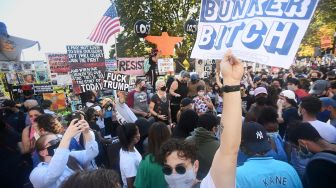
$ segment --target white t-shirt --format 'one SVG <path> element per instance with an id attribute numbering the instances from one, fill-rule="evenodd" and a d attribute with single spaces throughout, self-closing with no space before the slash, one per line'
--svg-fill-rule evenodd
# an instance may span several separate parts
<path id="1" fill-rule="evenodd" d="M 319 133 L 322 138 L 331 143 L 336 143 L 336 128 L 329 124 L 318 120 L 314 120 L 316 121 L 309 121 L 309 122 Z"/>
<path id="2" fill-rule="evenodd" d="M 214 183 L 210 174 L 210 172 L 209 172 L 206 177 L 202 180 L 200 187 L 201 188 L 216 188 Z"/>
<path id="3" fill-rule="evenodd" d="M 119 162 L 120 167 L 121 175 L 124 186 L 122 187 L 127 188 L 127 182 L 126 178 L 135 177 L 137 173 L 137 170 L 142 159 L 141 155 L 140 154 L 137 150 L 136 147 L 134 152 L 123 151 L 125 150 L 120 149 L 120 164 Z"/>

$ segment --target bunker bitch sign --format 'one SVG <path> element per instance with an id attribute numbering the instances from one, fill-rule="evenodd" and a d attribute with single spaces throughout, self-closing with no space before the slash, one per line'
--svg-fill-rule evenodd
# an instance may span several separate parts
<path id="1" fill-rule="evenodd" d="M 239 58 L 245 60 L 278 67 L 288 68 L 293 62 L 302 39 L 306 31 L 318 3 L 318 0 L 223 0 L 202 0 L 198 29 L 197 39 L 193 49 L 191 57 L 198 59 L 222 59 L 227 49 L 232 49 L 232 52 Z"/>
<path id="2" fill-rule="evenodd" d="M 71 75 L 73 82 L 73 88 L 76 93 L 84 92 L 88 90 L 101 90 L 103 87 L 103 82 L 105 70 L 105 61 L 104 54 L 102 46 L 88 45 L 90 46 L 67 46 L 68 61 L 70 65 L 71 71 Z"/>

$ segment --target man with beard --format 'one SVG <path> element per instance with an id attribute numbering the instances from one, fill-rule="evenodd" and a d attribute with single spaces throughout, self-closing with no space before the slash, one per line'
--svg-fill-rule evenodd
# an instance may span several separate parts
<path id="1" fill-rule="evenodd" d="M 188 92 L 188 88 L 187 84 L 188 80 L 189 82 L 190 76 L 189 72 L 185 71 L 182 71 L 179 78 L 175 79 L 171 85 L 169 92 L 172 97 L 171 98 L 171 112 L 172 120 L 173 122 L 177 122 L 176 119 L 176 115 L 180 108 L 180 106 L 181 100 L 187 97 Z"/>
<path id="2" fill-rule="evenodd" d="M 259 116 L 260 111 L 266 106 L 267 106 L 268 100 L 268 93 L 265 87 L 259 87 L 254 90 L 255 103 L 250 107 L 250 108 L 246 115 L 245 120 L 245 122 L 249 122 L 252 121 L 256 122 Z"/>
<path id="3" fill-rule="evenodd" d="M 143 117 L 147 118 L 150 117 L 148 99 L 148 97 L 146 92 L 145 81 L 141 79 L 137 79 L 135 83 L 135 89 L 128 93 L 127 98 L 127 104 L 134 114 L 138 117 Z"/>

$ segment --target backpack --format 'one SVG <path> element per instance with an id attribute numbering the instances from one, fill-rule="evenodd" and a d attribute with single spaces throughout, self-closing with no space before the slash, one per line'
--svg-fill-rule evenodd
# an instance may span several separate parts
<path id="1" fill-rule="evenodd" d="M 149 59 L 145 59 L 144 62 L 144 72 L 146 75 L 149 70 L 151 66 L 149 62 Z"/>

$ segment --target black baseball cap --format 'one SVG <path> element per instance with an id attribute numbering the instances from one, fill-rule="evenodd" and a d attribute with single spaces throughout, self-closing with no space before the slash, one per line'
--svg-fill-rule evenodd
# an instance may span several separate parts
<path id="1" fill-rule="evenodd" d="M 254 122 L 247 122 L 249 123 L 245 123 L 242 128 L 242 136 L 243 144 L 248 151 L 259 153 L 262 152 L 266 152 L 270 150 L 271 150 L 271 146 L 269 142 L 268 141 L 268 137 L 265 128 L 261 124 Z"/>
<path id="2" fill-rule="evenodd" d="M 9 108 L 14 107 L 16 106 L 16 103 L 14 101 L 7 99 L 2 102 L 2 107 L 11 107 Z"/>
<path id="3" fill-rule="evenodd" d="M 192 99 L 188 98 L 183 98 L 181 101 L 180 105 L 182 106 L 180 107 L 184 107 L 192 103 L 194 103 L 194 101 Z"/>

